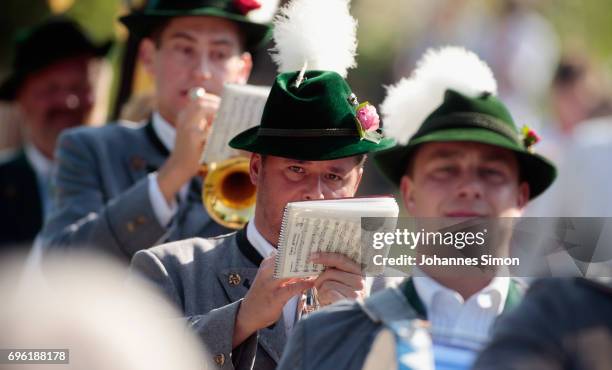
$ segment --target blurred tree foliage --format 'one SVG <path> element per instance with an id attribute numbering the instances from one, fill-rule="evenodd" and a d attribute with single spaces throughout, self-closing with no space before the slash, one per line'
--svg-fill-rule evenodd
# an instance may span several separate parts
<path id="1" fill-rule="evenodd" d="M 464 3 L 468 6 L 479 5 L 493 13 L 509 0 L 386 0 L 382 1 L 372 0 L 352 0 L 352 13 L 359 21 L 358 37 L 359 41 L 358 68 L 349 73 L 349 80 L 357 91 L 361 91 L 373 103 L 379 103 L 384 95 L 384 89 L 381 85 L 387 85 L 394 82 L 392 75 L 393 64 L 398 55 L 414 47 L 414 40 L 419 38 L 421 32 L 427 32 L 426 25 L 432 15 L 432 9 L 451 9 L 460 7 L 457 3 Z M 612 70 L 612 23 L 609 18 L 612 13 L 612 0 L 512 0 L 527 3 L 549 20 L 560 37 L 562 48 L 583 50 L 593 57 L 597 63 L 605 65 L 608 70 Z"/>
<path id="2" fill-rule="evenodd" d="M 73 5 L 67 10 L 66 14 L 75 19 L 86 29 L 87 29 L 93 38 L 99 41 L 105 40 L 111 38 L 115 38 L 116 32 L 115 22 L 119 11 L 122 0 L 75 0 Z"/>
<path id="3" fill-rule="evenodd" d="M 2 0 L 0 3 L 0 76 L 4 76 L 7 72 L 11 62 L 13 41 L 18 29 L 31 26 L 43 19 L 49 14 L 50 10 L 46 0 Z"/>
<path id="4" fill-rule="evenodd" d="M 581 43 L 592 55 L 601 61 L 609 61 L 612 57 L 612 23 L 611 19 L 612 11 L 612 1 L 608 0 L 563 0 L 561 1 L 547 1 L 546 5 L 543 9 L 543 13 L 556 27 L 556 29 L 565 45 L 577 43 Z"/>
<path id="5" fill-rule="evenodd" d="M 358 68 L 349 73 L 349 79 L 356 91 L 375 104 L 379 103 L 384 95 L 384 88 L 380 85 L 393 83 L 392 68 L 397 55 L 413 46 L 412 41 L 426 28 L 422 26 L 432 16 L 428 11 L 435 7 L 447 7 L 451 9 L 461 2 L 469 4 L 484 4 L 491 10 L 508 0 L 352 0 L 352 13 L 359 21 L 358 37 L 359 41 Z M 11 42 L 17 28 L 32 25 L 51 13 L 51 8 L 67 7 L 67 14 L 76 19 L 99 41 L 114 36 L 125 41 L 125 30 L 121 29 L 116 20 L 118 14 L 126 11 L 127 4 L 141 4 L 144 0 L 1 0 L 0 5 L 0 76 L 5 73 L 10 60 Z M 561 38 L 563 45 L 579 45 L 599 61 L 609 64 L 612 59 L 612 23 L 609 18 L 612 13 L 612 0 L 512 0 L 530 2 L 542 14 L 551 21 Z M 120 49 L 116 49 L 113 58 L 117 66 Z"/>

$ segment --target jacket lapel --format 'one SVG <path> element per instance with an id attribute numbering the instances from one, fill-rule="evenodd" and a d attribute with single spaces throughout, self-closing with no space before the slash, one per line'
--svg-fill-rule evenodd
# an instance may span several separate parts
<path id="1" fill-rule="evenodd" d="M 24 187 L 20 189 L 25 196 L 24 197 L 25 202 L 24 206 L 32 220 L 36 220 L 33 224 L 38 231 L 42 226 L 43 217 L 42 200 L 39 189 L 36 175 L 32 167 L 28 161 L 24 153 L 22 153 L 19 159 L 24 170 L 23 173 L 23 178 L 21 182 Z"/>
<path id="2" fill-rule="evenodd" d="M 246 237 L 246 227 L 237 232 L 233 243 L 227 246 L 232 249 L 230 249 L 227 256 L 229 263 L 217 272 L 217 276 L 230 302 L 234 302 L 244 298 L 252 284 L 256 275 L 259 265 L 263 259 L 252 245 L 251 245 Z M 258 343 L 270 356 L 274 361 L 279 362 L 286 340 L 285 328 L 284 321 L 281 317 L 274 325 L 259 331 Z"/>
<path id="3" fill-rule="evenodd" d="M 147 174 L 158 170 L 168 157 L 169 153 L 155 132 L 152 125 L 151 119 L 145 126 L 141 127 L 144 137 L 143 146 L 134 145 L 130 150 L 126 150 L 127 155 L 126 158 L 128 168 L 134 182 L 135 182 L 146 176 Z M 122 148 L 118 148 L 120 151 Z"/>
<path id="4" fill-rule="evenodd" d="M 12 242 L 32 241 L 41 228 L 43 223 L 43 215 L 42 200 L 36 175 L 24 152 L 22 150 L 10 165 L 5 165 L 5 167 L 11 166 L 10 171 L 5 178 L 0 181 L 0 199 L 11 211 L 4 215 L 11 218 L 10 222 L 5 221 L 5 227 L 16 227 L 9 232 L 14 235 L 19 235 L 19 240 L 6 240 Z M 1 236 L 0 239 L 5 240 Z"/>

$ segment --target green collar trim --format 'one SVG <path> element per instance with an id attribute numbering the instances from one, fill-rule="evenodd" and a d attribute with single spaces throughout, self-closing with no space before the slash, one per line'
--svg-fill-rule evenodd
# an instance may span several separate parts
<path id="1" fill-rule="evenodd" d="M 408 302 L 414 309 L 419 315 L 422 319 L 427 319 L 427 314 L 425 306 L 418 294 L 415 287 L 412 277 L 409 277 L 404 287 L 403 292 Z"/>

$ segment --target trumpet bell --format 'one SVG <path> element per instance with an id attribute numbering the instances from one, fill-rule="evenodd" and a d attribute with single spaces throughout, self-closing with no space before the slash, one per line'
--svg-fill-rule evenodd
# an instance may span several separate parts
<path id="1" fill-rule="evenodd" d="M 204 206 L 211 218 L 221 225 L 233 229 L 241 229 L 252 218 L 254 214 L 256 195 L 256 187 L 251 183 L 249 171 L 249 159 L 244 157 L 236 157 L 224 161 L 211 164 L 205 179 L 202 191 L 202 199 Z"/>

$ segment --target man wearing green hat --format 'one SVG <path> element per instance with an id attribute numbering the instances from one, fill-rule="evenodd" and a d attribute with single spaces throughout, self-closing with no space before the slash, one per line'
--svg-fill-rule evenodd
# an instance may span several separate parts
<path id="1" fill-rule="evenodd" d="M 496 83 L 488 67 L 473 54 L 463 49 L 452 47 L 426 53 L 411 77 L 390 88 L 382 107 L 387 133 L 402 145 L 376 155 L 375 160 L 381 169 L 400 189 L 406 210 L 416 219 L 483 218 L 519 217 L 527 202 L 543 192 L 554 180 L 557 171 L 549 161 L 533 152 L 533 146 L 538 138 L 532 131 L 519 132 L 504 105 L 495 97 Z M 482 344 L 488 339 L 491 326 L 497 316 L 517 305 L 523 290 L 517 282 L 497 270 L 474 271 L 471 267 L 446 267 L 442 265 L 417 265 L 410 276 L 398 287 L 385 290 L 369 298 L 363 303 L 347 303 L 338 305 L 332 310 L 315 314 L 298 324 L 278 369 L 319 369 L 328 368 L 361 369 L 366 364 L 396 363 L 411 369 L 418 357 L 420 369 L 428 360 L 431 348 L 419 340 L 417 319 L 429 321 L 428 330 L 434 341 L 434 360 L 435 365 L 455 363 L 467 368 Z M 497 255 L 506 256 L 509 250 L 509 240 L 499 239 L 504 242 L 487 248 Z M 458 352 L 435 350 L 440 343 L 462 351 L 457 357 L 440 355 Z M 347 337 L 364 339 L 356 341 L 346 341 Z M 427 254 L 422 249 L 416 253 Z"/>
<path id="2" fill-rule="evenodd" d="M 286 340 L 303 308 L 302 292 L 315 287 L 320 305 L 327 305 L 342 299 L 356 299 L 364 296 L 365 292 L 360 266 L 344 255 L 333 253 L 321 253 L 311 256 L 312 262 L 325 265 L 327 269 L 314 280 L 298 279 L 273 279 L 274 260 L 280 234 L 283 211 L 288 202 L 353 197 L 361 180 L 365 154 L 393 147 L 395 141 L 382 137 L 375 108 L 365 103 L 361 105 L 342 76 L 347 70 L 332 71 L 317 63 L 309 42 L 289 42 L 294 55 L 301 55 L 310 61 L 309 68 L 291 72 L 281 70 L 274 82 L 267 100 L 260 124 L 237 135 L 229 143 L 230 147 L 251 152 L 250 176 L 257 189 L 255 215 L 245 228 L 236 233 L 209 239 L 194 238 L 155 247 L 135 254 L 130 268 L 152 281 L 181 309 L 219 366 L 240 369 L 274 369 L 278 363 Z M 321 9 L 330 11 L 332 24 L 316 24 L 324 29 L 337 26 L 338 22 L 353 25 L 347 2 L 339 0 L 295 0 L 281 11 L 282 19 L 275 24 L 275 30 L 290 29 L 282 34 L 293 40 L 303 34 L 294 22 L 308 20 L 317 23 Z M 355 31 L 352 26 L 344 38 L 354 48 Z M 282 59 L 286 51 L 275 32 L 274 37 Z M 342 43 L 320 48 L 325 52 L 342 49 Z M 352 65 L 354 59 L 352 54 L 347 65 Z M 300 68 L 302 61 L 294 65 Z"/>
<path id="3" fill-rule="evenodd" d="M 100 45 L 94 44 L 74 21 L 61 17 L 54 17 L 34 27 L 22 31 L 15 45 L 15 54 L 12 73 L 0 84 L 0 99 L 15 104 L 23 118 L 23 132 L 26 143 L 24 148 L 0 164 L 0 247 L 21 245 L 29 246 L 42 226 L 44 217 L 48 215 L 51 199 L 51 176 L 57 162 L 53 155 L 58 136 L 65 129 L 86 123 L 93 108 L 93 69 L 95 60 L 104 56 L 111 46 L 110 42 Z"/>
<path id="4" fill-rule="evenodd" d="M 270 369 L 275 367 L 299 309 L 299 295 L 308 288 L 316 286 L 320 303 L 326 305 L 341 299 L 355 299 L 363 296 L 364 282 L 359 266 L 347 257 L 332 253 L 323 253 L 312 261 L 328 266 L 326 272 L 314 281 L 295 279 L 273 279 L 275 247 L 278 243 L 283 211 L 286 204 L 291 201 L 353 197 L 361 179 L 365 154 L 391 147 L 394 141 L 384 138 L 377 142 L 362 139 L 356 126 L 358 111 L 354 96 L 345 81 L 336 72 L 306 71 L 304 82 L 298 88 L 294 85 L 299 72 L 280 74 L 276 79 L 265 107 L 261 124 L 236 136 L 229 144 L 234 148 L 253 152 L 250 162 L 250 176 L 257 189 L 255 218 L 247 225 L 246 230 L 212 239 L 195 238 L 163 245 L 138 252 L 132 260 L 132 268 L 142 273 L 162 289 L 185 313 L 219 365 L 233 360 L 235 368 L 243 368 L 255 357 L 255 369 Z"/>
<path id="5" fill-rule="evenodd" d="M 164 242 L 197 235 L 212 236 L 229 231 L 209 218 L 201 204 L 201 178 L 197 175 L 200 168 L 199 160 L 210 128 L 220 103 L 219 96 L 225 83 L 245 84 L 252 68 L 250 51 L 266 40 L 271 27 L 250 21 L 248 14 L 260 5 L 257 1 L 237 0 L 188 0 L 184 1 L 160 0 L 149 1 L 143 10 L 135 11 L 120 19 L 129 31 L 143 38 L 140 51 L 141 60 L 155 81 L 155 110 L 149 122 L 141 127 L 116 122 L 100 128 L 73 130 L 62 136 L 58 145 L 59 168 L 57 175 L 57 196 L 53 213 L 45 226 L 41 239 L 47 251 L 88 246 L 107 252 L 127 262 L 136 251 Z"/>

